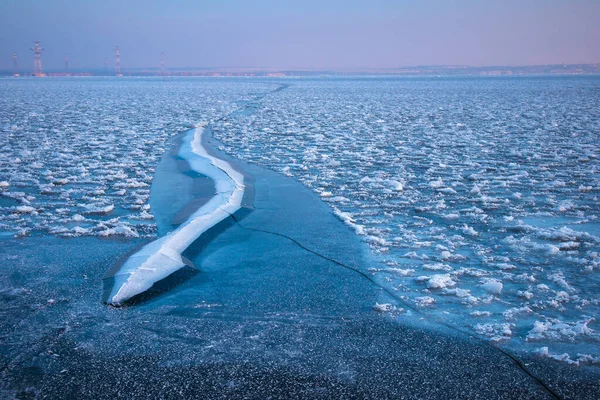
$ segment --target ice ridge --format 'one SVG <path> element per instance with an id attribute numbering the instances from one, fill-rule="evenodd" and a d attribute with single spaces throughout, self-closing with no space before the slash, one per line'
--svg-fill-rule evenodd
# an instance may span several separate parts
<path id="1" fill-rule="evenodd" d="M 209 154 L 202 144 L 202 137 L 205 131 L 204 125 L 200 125 L 185 135 L 178 155 L 186 160 L 193 170 L 212 179 L 215 183 L 216 193 L 210 200 L 196 211 L 180 226 L 166 235 L 146 245 L 126 260 L 114 276 L 125 275 L 126 279 L 119 279 L 120 284 L 113 287 L 106 303 L 117 306 L 122 304 L 133 297 L 150 289 L 153 285 L 186 265 L 182 257 L 182 253 L 205 232 L 240 209 L 244 193 L 244 179 L 242 174 L 237 171 L 227 162 Z"/>

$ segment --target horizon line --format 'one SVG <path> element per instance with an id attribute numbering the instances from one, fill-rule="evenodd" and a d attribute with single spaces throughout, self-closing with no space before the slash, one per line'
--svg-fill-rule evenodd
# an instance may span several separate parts
<path id="1" fill-rule="evenodd" d="M 573 67 L 600 67 L 600 62 L 595 62 L 591 63 L 562 63 L 540 64 L 494 65 L 477 66 L 466 64 L 442 64 L 420 65 L 410 65 L 391 67 L 288 67 L 261 66 L 259 67 L 239 66 L 188 66 L 165 68 L 166 73 L 172 72 L 189 71 L 234 72 L 333 72 L 337 73 L 391 71 L 418 69 L 433 69 L 437 68 L 448 69 L 470 69 L 474 70 L 536 68 L 547 67 L 560 67 L 564 68 Z M 114 72 L 114 66 L 107 68 L 101 66 L 95 67 L 70 67 L 68 72 L 59 67 L 45 68 L 44 71 L 53 73 L 98 72 L 110 73 Z M 140 72 L 160 71 L 160 66 L 126 67 L 121 66 L 121 71 Z M 14 73 L 12 68 L 0 69 L 0 73 Z M 33 68 L 21 69 L 18 70 L 27 73 L 33 72 Z"/>

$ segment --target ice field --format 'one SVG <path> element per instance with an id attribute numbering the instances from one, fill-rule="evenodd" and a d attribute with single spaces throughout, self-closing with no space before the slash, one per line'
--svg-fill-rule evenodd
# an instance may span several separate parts
<path id="1" fill-rule="evenodd" d="M 598 78 L 565 78 L 463 79 L 377 79 L 300 81 L 259 101 L 256 114 L 227 119 L 215 125 L 216 135 L 229 153 L 295 178 L 319 194 L 348 225 L 369 244 L 378 265 L 368 271 L 416 307 L 497 342 L 506 342 L 570 363 L 600 363 L 598 321 L 600 296 L 600 82 Z"/>
<path id="2" fill-rule="evenodd" d="M 201 86 L 184 81 L 173 81 L 166 86 L 158 81 L 133 80 L 126 84 L 101 78 L 88 80 L 49 80 L 42 83 L 31 80 L 18 81 L 2 80 L 0 106 L 0 123 L 2 134 L 0 145 L 0 208 L 0 230 L 2 235 L 40 235 L 49 234 L 67 237 L 86 235 L 106 237 L 154 237 L 156 233 L 149 203 L 150 187 L 154 170 L 165 149 L 166 140 L 200 122 L 222 117 L 236 108 L 236 102 L 257 91 L 265 90 L 273 85 L 236 81 L 207 83 Z"/>
<path id="3" fill-rule="evenodd" d="M 167 366 L 196 365 L 196 357 L 217 363 L 264 358 L 265 365 L 298 365 L 336 373 L 343 385 L 373 386 L 361 378 L 381 369 L 391 374 L 410 373 L 393 360 L 412 356 L 421 373 L 432 367 L 421 364 L 430 359 L 457 360 L 457 354 L 477 353 L 482 376 L 493 375 L 494 363 L 510 372 L 498 377 L 498 387 L 516 386 L 512 397 L 530 398 L 532 392 L 507 362 L 494 361 L 499 348 L 520 358 L 540 376 L 561 376 L 572 383 L 600 366 L 600 79 L 596 77 L 433 78 L 366 78 L 81 79 L 0 79 L 0 298 L 6 323 L 2 326 L 4 372 L 27 360 L 39 360 L 24 349 L 47 340 L 106 356 L 107 366 L 122 354 L 165 354 Z M 185 264 L 184 259 L 193 262 L 199 273 L 173 289 L 131 307 L 116 310 L 102 304 L 102 275 L 116 276 L 110 303 L 119 304 Z M 162 264 L 148 261 L 157 254 L 174 261 L 173 268 L 138 276 L 127 296 L 117 297 L 121 277 Z M 443 361 L 430 371 L 447 377 L 448 395 L 464 397 L 453 375 L 472 365 L 466 359 L 459 369 Z M 366 364 L 346 365 L 336 357 L 352 348 Z M 308 347 L 315 345 L 328 355 L 322 365 L 314 366 Z M 86 365 L 81 358 L 57 352 L 67 365 Z M 198 123 L 207 128 L 206 148 L 199 144 Z M 394 398 L 398 393 L 372 393 L 363 397 Z M 249 217 L 229 219 L 243 205 Z M 48 352 L 43 368 L 61 360 Z M 377 366 L 376 361 L 390 351 L 389 365 Z M 50 381 L 60 388 L 62 365 Z M 329 329 L 332 337 L 305 341 Z M 374 325 L 369 334 L 347 334 L 365 329 L 365 323 Z M 262 367 L 248 373 L 248 382 L 255 380 Z M 336 327 L 340 315 L 352 328 Z M 105 368 L 104 361 L 90 364 L 89 369 Z M 377 344 L 355 344 L 378 336 Z M 424 340 L 420 330 L 437 332 Z M 372 379 L 390 382 L 385 374 Z"/>

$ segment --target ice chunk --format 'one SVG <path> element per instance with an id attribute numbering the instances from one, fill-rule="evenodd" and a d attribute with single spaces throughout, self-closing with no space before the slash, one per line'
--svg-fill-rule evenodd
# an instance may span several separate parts
<path id="1" fill-rule="evenodd" d="M 482 285 L 481 285 L 483 289 L 492 294 L 498 295 L 502 292 L 503 284 L 499 281 L 495 279 L 487 278 L 482 281 Z"/>
<path id="2" fill-rule="evenodd" d="M 414 300 L 415 304 L 420 307 L 424 307 L 431 306 L 435 303 L 435 299 L 433 297 L 427 296 L 423 296 L 421 297 L 416 297 Z"/>
<path id="3" fill-rule="evenodd" d="M 436 274 L 431 277 L 427 282 L 427 288 L 434 289 L 442 289 L 448 287 L 456 286 L 456 282 L 452 280 L 449 274 Z"/>
<path id="4" fill-rule="evenodd" d="M 380 313 L 391 313 L 398 314 L 404 312 L 404 308 L 398 308 L 395 306 L 389 303 L 379 304 L 381 303 L 376 303 L 374 307 L 373 305 L 373 310 Z"/>
<path id="5" fill-rule="evenodd" d="M 474 328 L 475 328 L 476 332 L 488 338 L 492 341 L 498 341 L 509 340 L 512 335 L 512 329 L 515 325 L 508 323 L 486 323 L 484 324 L 476 324 Z"/>
<path id="6" fill-rule="evenodd" d="M 104 237 L 116 235 L 128 237 L 139 237 L 139 234 L 135 230 L 128 226 L 121 223 L 114 227 L 103 230 L 98 233 L 99 236 Z"/>
<path id="7" fill-rule="evenodd" d="M 83 205 L 86 214 L 90 214 L 97 215 L 107 214 L 111 213 L 114 209 L 114 204 L 111 204 L 106 206 L 90 205 Z"/>
<path id="8" fill-rule="evenodd" d="M 34 207 L 29 206 L 25 205 L 22 205 L 15 208 L 15 210 L 19 213 L 32 213 L 36 211 Z"/>
<path id="9" fill-rule="evenodd" d="M 539 321 L 535 321 L 532 328 L 525 339 L 528 341 L 533 341 L 547 339 L 562 341 L 574 341 L 575 338 L 579 336 L 586 336 L 598 339 L 600 336 L 592 329 L 587 325 L 596 319 L 589 317 L 586 319 L 574 322 L 565 322 L 557 319 L 551 318 L 544 322 Z"/>
<path id="10" fill-rule="evenodd" d="M 439 188 L 443 187 L 444 183 L 441 177 L 434 181 L 431 181 L 429 182 L 429 186 L 432 188 Z"/>

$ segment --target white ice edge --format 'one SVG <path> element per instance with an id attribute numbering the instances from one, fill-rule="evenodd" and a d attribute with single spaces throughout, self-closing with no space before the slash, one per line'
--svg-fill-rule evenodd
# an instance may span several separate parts
<path id="1" fill-rule="evenodd" d="M 205 232 L 241 208 L 244 191 L 243 175 L 233 169 L 229 163 L 210 155 L 202 145 L 203 126 L 198 126 L 184 137 L 183 142 L 178 154 L 187 161 L 193 170 L 212 179 L 215 183 L 216 193 L 209 201 L 196 211 L 179 227 L 166 235 L 146 245 L 130 257 L 126 261 L 114 276 L 130 275 L 120 286 L 115 285 L 107 301 L 108 304 L 118 305 L 138 294 L 142 293 L 150 288 L 155 283 L 165 278 L 174 272 L 185 266 L 181 254 L 197 239 Z"/>

